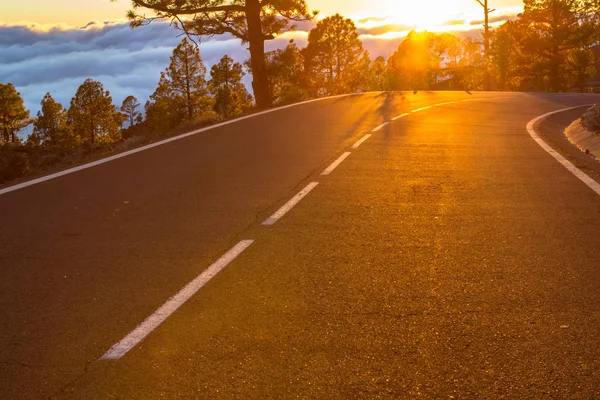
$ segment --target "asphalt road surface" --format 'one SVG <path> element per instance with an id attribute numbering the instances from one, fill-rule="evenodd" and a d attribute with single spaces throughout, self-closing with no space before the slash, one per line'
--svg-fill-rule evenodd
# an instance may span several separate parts
<path id="1" fill-rule="evenodd" d="M 392 398 L 405 399 L 464 399 L 517 398 L 600 399 L 600 197 L 533 141 L 525 127 L 531 119 L 551 111 L 600 101 L 596 95 L 423 93 L 367 94 L 317 101 L 253 117 L 0 196 L 0 399 Z M 536 127 L 544 139 L 596 180 L 599 164 L 583 155 L 561 137 L 561 129 L 578 116 L 582 109 L 554 115 Z M 277 211 L 300 192 L 304 196 L 284 215 Z"/>

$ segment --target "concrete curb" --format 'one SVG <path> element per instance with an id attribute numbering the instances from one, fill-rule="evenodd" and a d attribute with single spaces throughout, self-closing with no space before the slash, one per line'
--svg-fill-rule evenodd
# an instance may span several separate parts
<path id="1" fill-rule="evenodd" d="M 580 119 L 577 119 L 565 129 L 565 134 L 570 142 L 577 146 L 582 151 L 596 159 L 600 159 L 600 133 L 596 133 L 588 130 L 583 126 Z"/>

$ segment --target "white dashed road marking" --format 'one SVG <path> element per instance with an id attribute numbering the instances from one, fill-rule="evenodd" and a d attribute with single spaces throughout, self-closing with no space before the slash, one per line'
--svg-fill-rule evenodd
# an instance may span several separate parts
<path id="1" fill-rule="evenodd" d="M 321 173 L 322 176 L 326 176 L 330 174 L 351 154 L 350 152 L 346 152 L 343 154 L 326 169 Z"/>
<path id="2" fill-rule="evenodd" d="M 309 184 L 301 191 L 283 206 L 270 217 L 261 224 L 267 226 L 273 225 L 280 219 L 288 212 L 305 197 L 320 183 L 317 182 L 313 182 Z"/>
<path id="3" fill-rule="evenodd" d="M 386 122 L 384 123 L 379 126 L 375 128 L 374 128 L 372 132 L 375 132 L 379 131 L 389 124 L 389 122 Z"/>
<path id="4" fill-rule="evenodd" d="M 407 116 L 411 114 L 409 113 L 404 113 L 400 115 L 393 118 L 392 117 L 392 121 L 395 121 L 402 118 Z"/>
<path id="5" fill-rule="evenodd" d="M 410 111 L 413 113 L 419 112 L 425 110 L 432 108 L 434 106 L 428 106 L 420 108 Z"/>
<path id="6" fill-rule="evenodd" d="M 207 269 L 172 297 L 124 338 L 109 349 L 100 359 L 111 360 L 119 359 L 123 356 L 140 342 L 151 332 L 155 329 L 188 300 L 202 287 L 222 270 L 254 242 L 252 240 L 245 240 L 240 242 L 214 263 Z"/>
<path id="7" fill-rule="evenodd" d="M 352 146 L 352 149 L 357 149 L 358 147 L 372 136 L 371 134 L 366 134 L 358 141 Z"/>

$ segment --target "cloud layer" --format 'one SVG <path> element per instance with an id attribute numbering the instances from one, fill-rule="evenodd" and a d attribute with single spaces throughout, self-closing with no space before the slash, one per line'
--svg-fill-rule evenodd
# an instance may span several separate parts
<path id="1" fill-rule="evenodd" d="M 106 89 L 110 91 L 115 104 L 120 104 L 125 97 L 134 94 L 143 104 L 155 89 L 161 72 L 167 66 L 173 49 L 180 40 L 179 33 L 165 23 L 154 23 L 132 31 L 125 21 L 92 22 L 80 29 L 64 26 L 45 26 L 34 24 L 12 26 L 0 24 L 0 82 L 11 82 L 16 86 L 34 116 L 39 109 L 39 104 L 45 93 L 49 92 L 67 108 L 78 87 L 87 77 L 101 81 Z M 363 43 L 373 58 L 381 55 L 387 56 L 393 52 L 411 27 L 394 23 L 384 18 L 367 18 L 356 21 Z M 238 40 L 225 35 L 204 40 L 200 47 L 203 60 L 208 67 L 216 63 L 223 55 L 228 54 L 238 62 L 243 62 L 248 58 L 247 49 Z M 288 33 L 267 44 L 267 50 L 284 47 L 291 38 L 295 39 L 301 47 L 306 44 L 307 32 L 314 26 L 315 22 L 303 22 L 296 27 L 296 31 Z M 456 31 L 462 34 L 477 34 L 479 21 L 448 21 L 440 30 Z M 496 18 L 498 23 L 515 17 L 515 12 L 504 12 Z M 250 84 L 250 77 L 245 77 L 245 83 Z"/>
<path id="2" fill-rule="evenodd" d="M 0 82 L 11 82 L 17 87 L 33 115 L 39 108 L 39 103 L 46 92 L 50 92 L 57 100 L 67 107 L 78 86 L 86 79 L 91 77 L 102 82 L 111 93 L 114 103 L 118 104 L 129 95 L 134 95 L 144 102 L 155 89 L 162 70 L 167 66 L 173 49 L 181 39 L 176 31 L 167 24 L 157 23 L 132 31 L 125 22 L 89 23 L 85 28 L 44 27 L 36 25 L 20 26 L 0 26 Z M 201 44 L 201 51 L 205 63 L 210 66 L 227 53 L 242 61 L 246 58 L 246 49 L 236 40 L 226 36 L 212 39 Z"/>

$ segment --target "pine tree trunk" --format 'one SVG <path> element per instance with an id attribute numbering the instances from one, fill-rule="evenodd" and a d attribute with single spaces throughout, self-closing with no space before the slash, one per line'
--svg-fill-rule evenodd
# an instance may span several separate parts
<path id="1" fill-rule="evenodd" d="M 5 125 L 3 134 L 4 138 L 4 143 L 7 144 L 8 144 L 10 140 L 10 136 L 8 128 L 5 123 Z"/>
<path id="2" fill-rule="evenodd" d="M 252 84 L 257 106 L 260 110 L 272 107 L 272 97 L 267 72 L 265 58 L 265 37 L 263 34 L 260 14 L 261 6 L 259 0 L 247 0 L 246 5 L 246 17 L 248 25 L 248 37 L 250 52 L 253 80 Z"/>

